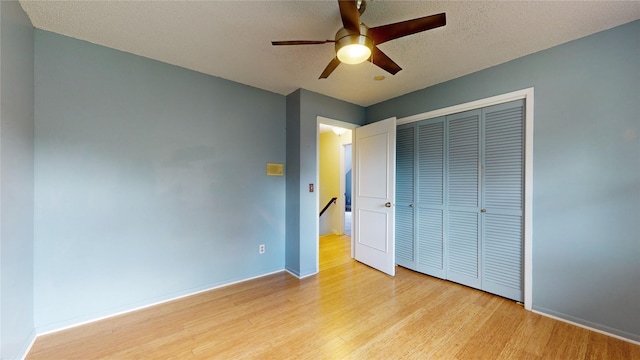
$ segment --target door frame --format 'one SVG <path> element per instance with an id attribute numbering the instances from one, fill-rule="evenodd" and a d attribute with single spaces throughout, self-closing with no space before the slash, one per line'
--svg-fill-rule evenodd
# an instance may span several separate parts
<path id="1" fill-rule="evenodd" d="M 317 116 L 316 121 L 316 174 L 315 184 L 319 184 L 320 172 L 320 136 L 319 125 L 321 124 L 339 127 L 351 130 L 352 134 L 351 144 L 353 145 L 353 138 L 356 128 L 361 127 L 359 125 L 325 117 Z M 319 217 L 316 221 L 315 237 L 316 241 L 316 269 L 319 269 L 319 256 L 320 252 L 319 245 Z M 343 171 L 344 167 L 344 146 L 341 146 L 341 169 L 339 170 L 341 173 L 341 177 L 344 177 Z M 315 191 L 315 197 L 316 209 L 320 208 L 319 199 L 319 191 Z M 354 258 L 354 237 L 351 235 L 351 258 Z M 344 232 L 344 200 L 342 200 L 342 229 Z M 344 179 L 341 179 L 340 185 L 341 191 L 344 186 Z M 354 183 L 352 179 L 351 191 L 353 195 L 354 189 Z M 352 168 L 354 165 L 354 156 L 352 150 Z M 354 201 L 352 194 L 352 209 Z M 340 205 L 340 200 L 338 200 L 336 205 Z"/>
<path id="2" fill-rule="evenodd" d="M 525 151 L 524 158 L 525 162 L 524 187 L 524 258 L 524 307 L 528 310 L 532 310 L 532 286 L 533 282 L 532 251 L 533 247 L 532 240 L 532 220 L 533 178 L 533 140 L 534 118 L 534 88 L 530 87 L 525 89 L 452 106 L 397 119 L 396 125 L 405 124 L 452 114 L 499 104 L 517 100 L 525 100 Z"/>
<path id="3" fill-rule="evenodd" d="M 349 145 L 353 150 L 353 139 L 354 133 L 352 130 L 352 138 L 350 143 L 341 144 L 340 153 L 340 171 L 341 175 L 340 182 L 340 190 L 344 197 L 336 204 L 341 207 L 342 211 L 341 210 L 342 216 L 340 222 L 341 226 L 340 230 L 344 235 L 346 226 L 345 220 L 346 206 L 346 149 Z M 351 187 L 352 203 L 353 201 L 353 177 L 351 183 Z M 352 177 L 353 175 L 353 151 L 351 151 L 352 156 L 351 166 L 352 164 Z M 352 249 L 352 257 L 354 255 Z"/>

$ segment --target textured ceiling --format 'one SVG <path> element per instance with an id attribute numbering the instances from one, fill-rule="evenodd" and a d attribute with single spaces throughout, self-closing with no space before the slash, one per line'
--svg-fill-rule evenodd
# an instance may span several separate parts
<path id="1" fill-rule="evenodd" d="M 61 34 L 286 95 L 297 89 L 302 88 L 365 106 L 439 83 L 635 20 L 640 18 L 640 1 L 395 1 L 369 0 L 361 21 L 372 27 L 443 12 L 447 15 L 447 26 L 380 44 L 380 49 L 404 69 L 393 77 L 370 63 L 355 65 L 340 65 L 328 79 L 318 80 L 319 75 L 334 55 L 334 44 L 272 47 L 270 40 L 318 40 L 333 39 L 341 24 L 337 1 L 35 1 L 21 0 L 21 4 L 36 28 Z M 373 81 L 375 75 L 386 75 L 385 81 Z"/>

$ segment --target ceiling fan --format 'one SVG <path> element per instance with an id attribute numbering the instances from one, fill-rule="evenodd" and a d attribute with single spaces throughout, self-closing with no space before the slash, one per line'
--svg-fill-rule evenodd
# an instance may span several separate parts
<path id="1" fill-rule="evenodd" d="M 406 36 L 446 25 L 445 13 L 438 14 L 370 28 L 360 21 L 360 17 L 366 8 L 366 0 L 338 0 L 343 27 L 336 34 L 334 40 L 318 40 L 271 41 L 273 46 L 285 45 L 311 45 L 331 43 L 335 43 L 336 56 L 327 66 L 319 77 L 321 79 L 327 78 L 336 68 L 341 63 L 356 64 L 369 60 L 374 64 L 393 75 L 403 69 L 376 47 L 381 43 Z"/>

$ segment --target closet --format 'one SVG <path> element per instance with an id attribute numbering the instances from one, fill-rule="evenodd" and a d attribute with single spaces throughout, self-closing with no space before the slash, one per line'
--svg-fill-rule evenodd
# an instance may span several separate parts
<path id="1" fill-rule="evenodd" d="M 396 140 L 396 263 L 401 266 L 433 276 L 453 281 L 518 301 L 523 301 L 523 215 L 524 177 L 524 125 L 525 108 L 523 99 L 483 108 L 397 126 Z"/>

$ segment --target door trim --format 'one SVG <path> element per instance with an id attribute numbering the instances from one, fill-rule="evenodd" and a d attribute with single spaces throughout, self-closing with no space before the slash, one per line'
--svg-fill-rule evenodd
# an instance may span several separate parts
<path id="1" fill-rule="evenodd" d="M 534 119 L 534 87 L 528 88 L 504 94 L 456 105 L 397 119 L 396 125 L 400 125 L 476 109 L 517 100 L 525 99 L 525 162 L 524 191 L 524 308 L 528 310 L 532 311 L 532 286 L 533 282 L 532 251 L 533 247 L 532 216 L 533 182 L 533 141 Z"/>

